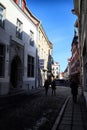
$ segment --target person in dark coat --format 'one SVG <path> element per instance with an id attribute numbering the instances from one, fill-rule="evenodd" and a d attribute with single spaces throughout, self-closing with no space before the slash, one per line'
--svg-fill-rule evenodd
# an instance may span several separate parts
<path id="1" fill-rule="evenodd" d="M 44 83 L 45 90 L 45 94 L 47 97 L 49 86 L 49 80 L 47 80 L 49 79 L 45 80 L 45 85 Z"/>
<path id="2" fill-rule="evenodd" d="M 54 78 L 51 84 L 52 88 L 52 95 L 56 95 L 56 89 L 55 80 Z"/>
<path id="3" fill-rule="evenodd" d="M 71 91 L 71 93 L 73 97 L 73 102 L 75 102 L 76 104 L 77 100 L 78 90 L 78 84 L 76 80 L 74 79 L 72 79 L 70 83 Z"/>

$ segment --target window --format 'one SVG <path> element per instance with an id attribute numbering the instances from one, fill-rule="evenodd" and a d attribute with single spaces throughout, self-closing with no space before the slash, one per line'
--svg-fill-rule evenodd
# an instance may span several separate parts
<path id="1" fill-rule="evenodd" d="M 18 0 L 18 4 L 21 8 L 22 6 L 22 0 Z"/>
<path id="2" fill-rule="evenodd" d="M 16 37 L 20 39 L 22 39 L 22 22 L 18 19 L 17 18 L 17 22 L 16 33 Z"/>
<path id="3" fill-rule="evenodd" d="M 30 39 L 31 37 L 30 41 L 30 45 L 33 46 L 34 46 L 34 32 L 30 30 Z"/>
<path id="4" fill-rule="evenodd" d="M 34 40 L 30 39 L 30 44 L 33 48 L 34 44 Z"/>
<path id="5" fill-rule="evenodd" d="M 42 45 L 44 43 L 43 34 L 42 36 Z"/>
<path id="6" fill-rule="evenodd" d="M 40 39 L 40 30 L 39 32 L 39 41 Z"/>
<path id="7" fill-rule="evenodd" d="M 28 59 L 27 64 L 28 62 L 27 71 L 27 76 L 30 77 L 34 77 L 34 57 L 28 55 Z"/>
<path id="8" fill-rule="evenodd" d="M 0 77 L 3 77 L 4 75 L 4 70 L 5 58 L 5 46 L 4 45 L 0 45 Z"/>
<path id="9" fill-rule="evenodd" d="M 4 27 L 4 23 L 5 15 L 5 9 L 1 4 L 0 6 L 0 26 L 3 27 Z"/>
<path id="10" fill-rule="evenodd" d="M 56 67 L 56 70 L 58 70 L 58 67 Z"/>
<path id="11" fill-rule="evenodd" d="M 30 36 L 33 41 L 34 39 L 34 32 L 30 30 Z"/>
<path id="12" fill-rule="evenodd" d="M 56 74 L 58 74 L 58 71 L 56 71 Z"/>

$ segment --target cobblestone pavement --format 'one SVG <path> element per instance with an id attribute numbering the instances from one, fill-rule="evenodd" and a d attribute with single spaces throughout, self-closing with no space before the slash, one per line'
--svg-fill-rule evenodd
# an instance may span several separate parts
<path id="1" fill-rule="evenodd" d="M 2 111 L 0 113 L 1 114 L 0 119 L 0 130 L 51 130 L 52 127 L 56 119 L 61 108 L 64 103 L 65 99 L 70 95 L 70 88 L 60 86 L 62 87 L 57 87 L 56 91 L 56 95 L 54 96 L 52 96 L 51 92 L 51 88 L 49 89 L 48 94 L 49 95 L 45 96 L 45 91 L 42 89 L 39 93 L 34 95 L 34 96 L 25 95 L 20 97 L 21 96 L 16 97 L 15 95 L 15 99 L 10 107 L 8 107 Z M 9 104 L 10 102 L 7 105 Z"/>

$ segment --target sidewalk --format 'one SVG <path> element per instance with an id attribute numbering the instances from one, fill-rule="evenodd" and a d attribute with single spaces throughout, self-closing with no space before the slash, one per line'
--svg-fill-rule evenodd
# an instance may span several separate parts
<path id="1" fill-rule="evenodd" d="M 70 97 L 67 104 L 62 117 L 61 116 L 61 120 L 58 125 L 56 130 L 87 130 L 87 109 L 85 103 L 84 97 L 80 95 L 78 97 L 78 102 L 77 103 L 73 103 L 72 98 L 73 97 Z"/>

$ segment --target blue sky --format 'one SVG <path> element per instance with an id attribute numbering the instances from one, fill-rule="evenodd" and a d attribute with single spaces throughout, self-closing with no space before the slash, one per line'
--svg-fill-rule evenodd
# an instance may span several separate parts
<path id="1" fill-rule="evenodd" d="M 53 55 L 54 61 L 55 61 L 59 62 L 60 66 L 60 70 L 61 72 L 64 71 L 67 66 L 68 62 L 67 60 L 70 56 L 71 58 L 71 45 L 74 34 L 74 25 L 76 18 L 76 16 L 72 14 L 71 10 L 74 8 L 73 1 L 74 0 L 26 0 L 27 4 L 27 5 L 30 10 L 41 22 L 48 38 L 53 44 Z"/>

